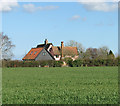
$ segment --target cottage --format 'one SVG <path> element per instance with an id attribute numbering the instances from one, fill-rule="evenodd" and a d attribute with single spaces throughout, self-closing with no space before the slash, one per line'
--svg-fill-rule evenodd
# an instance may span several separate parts
<path id="1" fill-rule="evenodd" d="M 53 46 L 53 45 L 52 43 L 48 43 L 48 42 L 47 38 L 44 43 L 44 44 L 37 45 L 37 47 L 35 48 L 31 48 L 31 49 L 25 56 L 22 60 L 25 61 L 36 61 L 40 60 L 38 61 L 43 60 L 55 60 L 57 61 L 65 58 L 68 57 L 72 58 L 74 60 L 78 58 L 78 52 L 76 47 L 66 47 L 64 46 L 64 42 L 61 42 L 61 46 Z"/>

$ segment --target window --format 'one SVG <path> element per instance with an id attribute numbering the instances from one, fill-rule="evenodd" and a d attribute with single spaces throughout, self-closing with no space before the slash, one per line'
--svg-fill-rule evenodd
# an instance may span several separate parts
<path id="1" fill-rule="evenodd" d="M 43 56 L 47 55 L 45 54 L 47 53 L 43 52 Z"/>
<path id="2" fill-rule="evenodd" d="M 52 51 L 52 49 L 51 47 L 49 51 Z"/>
<path id="3" fill-rule="evenodd" d="M 60 55 L 56 55 L 56 58 L 60 57 L 58 56 Z"/>
<path id="4" fill-rule="evenodd" d="M 37 52 L 37 51 L 33 54 L 35 55 Z"/>
<path id="5" fill-rule="evenodd" d="M 32 51 L 31 51 L 30 55 L 34 52 Z"/>

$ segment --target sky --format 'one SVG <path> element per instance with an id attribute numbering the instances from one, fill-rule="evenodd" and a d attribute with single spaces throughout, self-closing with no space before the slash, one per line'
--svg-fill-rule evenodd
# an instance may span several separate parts
<path id="1" fill-rule="evenodd" d="M 13 44 L 16 46 L 13 50 L 14 55 L 13 59 L 17 59 L 21 60 L 24 56 L 32 47 L 36 47 L 39 44 L 44 43 L 44 39 L 48 39 L 48 42 L 52 42 L 54 46 L 59 46 L 61 43 L 61 41 L 65 41 L 63 42 L 66 43 L 70 40 L 74 40 L 82 44 L 85 49 L 90 48 L 88 47 L 97 48 L 104 46 L 106 46 L 116 54 L 118 53 L 118 10 L 117 3 L 107 2 L 99 3 L 101 2 L 90 2 L 92 3 L 84 2 L 19 2 L 15 3 L 15 2 L 11 4 L 4 4 L 2 8 L 2 6 L 0 6 L 0 10 L 2 13 L 2 32 L 4 32 L 4 34 L 8 35 Z"/>

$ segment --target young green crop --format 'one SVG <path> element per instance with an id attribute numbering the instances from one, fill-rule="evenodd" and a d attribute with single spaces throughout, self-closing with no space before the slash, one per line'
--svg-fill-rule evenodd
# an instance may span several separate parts
<path id="1" fill-rule="evenodd" d="M 58 68 L 34 68 L 28 67 L 30 68 L 3 68 L 3 78 L 2 82 L 3 82 L 2 94 L 2 98 L 3 104 L 117 104 L 118 102 L 118 67 L 79 67 L 74 68 L 70 67 Z"/>

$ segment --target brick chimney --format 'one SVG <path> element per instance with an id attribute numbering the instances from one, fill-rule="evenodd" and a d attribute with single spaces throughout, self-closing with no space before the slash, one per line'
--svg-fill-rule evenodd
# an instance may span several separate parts
<path id="1" fill-rule="evenodd" d="M 45 43 L 46 46 L 48 44 L 48 40 L 46 38 L 44 43 Z"/>
<path id="2" fill-rule="evenodd" d="M 61 45 L 61 60 L 63 57 L 63 52 L 64 42 L 62 40 Z"/>

